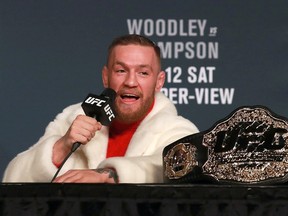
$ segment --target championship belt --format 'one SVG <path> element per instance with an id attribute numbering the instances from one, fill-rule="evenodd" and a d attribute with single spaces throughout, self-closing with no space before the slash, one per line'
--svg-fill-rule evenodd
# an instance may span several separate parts
<path id="1" fill-rule="evenodd" d="M 238 108 L 225 118 L 219 121 L 210 129 L 206 131 L 190 135 L 180 139 L 165 147 L 163 151 L 164 182 L 168 183 L 191 183 L 204 182 L 243 184 L 270 184 L 283 183 L 288 180 L 288 119 L 284 117 L 277 115 L 266 107 L 262 106 L 248 106 Z"/>

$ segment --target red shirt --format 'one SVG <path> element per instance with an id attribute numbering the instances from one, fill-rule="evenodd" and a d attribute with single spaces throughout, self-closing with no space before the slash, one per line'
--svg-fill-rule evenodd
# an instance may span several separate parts
<path id="1" fill-rule="evenodd" d="M 127 149 L 131 139 L 137 128 L 141 122 L 148 114 L 152 109 L 154 104 L 154 101 L 151 107 L 144 118 L 132 124 L 123 124 L 119 122 L 115 121 L 111 124 L 109 131 L 109 138 L 107 151 L 106 156 L 106 158 L 112 157 L 123 156 L 125 155 Z"/>

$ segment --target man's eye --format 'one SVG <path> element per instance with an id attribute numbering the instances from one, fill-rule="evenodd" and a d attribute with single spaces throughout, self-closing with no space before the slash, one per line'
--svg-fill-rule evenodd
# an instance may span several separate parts
<path id="1" fill-rule="evenodd" d="M 115 71 L 118 73 L 124 73 L 126 71 L 123 69 L 119 69 Z"/>
<path id="2" fill-rule="evenodd" d="M 138 73 L 141 74 L 139 75 L 145 76 L 149 75 L 149 73 L 145 71 L 142 71 Z"/>

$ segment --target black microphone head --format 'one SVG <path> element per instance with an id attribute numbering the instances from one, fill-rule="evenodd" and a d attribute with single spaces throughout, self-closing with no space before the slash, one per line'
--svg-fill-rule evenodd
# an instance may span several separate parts
<path id="1" fill-rule="evenodd" d="M 112 89 L 110 88 L 106 88 L 106 90 L 105 88 L 101 94 L 101 96 L 108 97 L 111 101 L 115 101 L 116 96 L 116 92 Z"/>
<path id="2" fill-rule="evenodd" d="M 112 121 L 116 118 L 116 114 L 114 108 L 114 103 L 116 96 L 116 92 L 112 89 L 108 88 L 103 91 L 100 96 L 92 94 L 88 94 L 88 95 L 81 105 L 86 115 L 94 118 L 103 125 L 108 126 L 109 126 Z"/>

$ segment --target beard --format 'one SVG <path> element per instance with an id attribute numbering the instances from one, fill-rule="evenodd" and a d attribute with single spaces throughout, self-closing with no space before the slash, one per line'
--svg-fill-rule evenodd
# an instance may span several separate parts
<path id="1" fill-rule="evenodd" d="M 120 105 L 117 103 L 115 103 L 115 110 L 117 115 L 116 116 L 117 121 L 122 122 L 120 123 L 128 124 L 136 122 L 141 120 L 146 116 L 150 109 L 152 105 L 154 100 L 154 96 L 151 96 L 140 104 L 140 106 L 136 109 L 133 107 L 129 106 L 125 107 Z"/>

